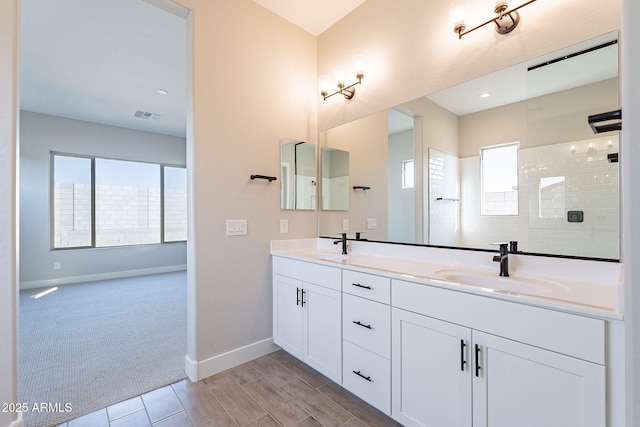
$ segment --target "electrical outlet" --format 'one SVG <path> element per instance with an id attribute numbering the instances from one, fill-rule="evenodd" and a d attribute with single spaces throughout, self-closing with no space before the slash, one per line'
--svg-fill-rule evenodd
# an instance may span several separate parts
<path id="1" fill-rule="evenodd" d="M 348 231 L 349 229 L 349 219 L 343 219 L 343 231 Z"/>
<path id="2" fill-rule="evenodd" d="M 56 270 L 60 270 L 61 268 L 61 263 L 59 262 L 54 262 L 53 265 L 53 269 Z"/>
<path id="3" fill-rule="evenodd" d="M 280 222 L 280 233 L 283 234 L 287 234 L 288 232 L 288 220 L 286 219 L 281 219 Z"/>
<path id="4" fill-rule="evenodd" d="M 226 220 L 226 236 L 234 236 L 247 235 L 247 220 Z"/>

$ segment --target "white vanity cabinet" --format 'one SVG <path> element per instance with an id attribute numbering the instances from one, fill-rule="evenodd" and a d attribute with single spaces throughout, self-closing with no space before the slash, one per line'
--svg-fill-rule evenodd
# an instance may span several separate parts
<path id="1" fill-rule="evenodd" d="M 391 413 L 391 332 L 390 279 L 386 277 L 348 270 L 343 270 L 343 311 L 342 315 L 343 347 L 343 386 L 364 400 L 388 415 Z"/>
<path id="2" fill-rule="evenodd" d="M 341 384 L 342 368 L 341 299 L 341 269 L 284 258 L 273 257 L 273 324 L 274 342 L 293 355 L 337 383 Z"/>
<path id="3" fill-rule="evenodd" d="M 433 281 L 380 270 L 347 267 L 286 257 L 273 256 L 274 341 L 284 349 L 403 425 L 433 427 L 555 427 L 624 426 L 624 352 L 614 351 L 624 339 L 624 324 L 576 307 L 544 303 L 516 294 L 507 299 L 501 294 L 464 287 L 457 288 Z"/>
<path id="4" fill-rule="evenodd" d="M 590 318 L 517 304 L 395 280 L 392 285 L 392 375 L 393 417 L 404 425 L 417 426 L 531 427 L 536 426 L 606 426 L 606 393 L 604 355 L 604 321 Z"/>
<path id="5" fill-rule="evenodd" d="M 471 426 L 472 414 L 472 380 L 469 363 L 469 347 L 471 340 L 471 329 L 407 311 L 393 308 L 393 417 L 404 425 L 436 427 L 440 426 L 461 427 Z"/>

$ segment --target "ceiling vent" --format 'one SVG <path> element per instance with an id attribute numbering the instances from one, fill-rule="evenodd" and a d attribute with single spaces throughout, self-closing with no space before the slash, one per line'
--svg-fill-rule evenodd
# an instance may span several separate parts
<path id="1" fill-rule="evenodd" d="M 157 120 L 161 116 L 159 114 L 138 110 L 134 113 L 134 117 L 139 118 L 145 120 L 149 120 L 149 119 L 153 120 Z"/>

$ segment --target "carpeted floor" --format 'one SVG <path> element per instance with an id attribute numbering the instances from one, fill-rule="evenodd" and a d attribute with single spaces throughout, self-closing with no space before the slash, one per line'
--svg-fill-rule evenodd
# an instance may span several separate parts
<path id="1" fill-rule="evenodd" d="M 27 405 L 28 411 L 23 416 L 27 427 L 52 426 L 185 378 L 184 359 L 186 352 L 186 271 L 130 278 L 62 286 L 56 291 L 37 299 L 31 297 L 43 289 L 21 291 L 20 298 L 19 340 L 19 402 Z"/>

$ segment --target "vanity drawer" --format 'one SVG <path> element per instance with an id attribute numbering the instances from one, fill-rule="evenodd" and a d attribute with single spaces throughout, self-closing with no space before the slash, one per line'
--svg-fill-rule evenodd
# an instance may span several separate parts
<path id="1" fill-rule="evenodd" d="M 404 281 L 393 280 L 393 306 L 402 309 L 510 339 L 602 365 L 605 365 L 605 346 L 606 340 L 604 320 L 537 307 L 443 289 L 432 286 Z"/>
<path id="2" fill-rule="evenodd" d="M 343 386 L 363 400 L 367 402 L 389 416 L 391 408 L 391 370 L 390 361 L 366 350 L 347 341 L 343 341 Z"/>
<path id="3" fill-rule="evenodd" d="M 349 270 L 343 270 L 343 292 L 362 297 L 390 305 L 390 285 L 391 281 L 390 278 Z"/>
<path id="4" fill-rule="evenodd" d="M 391 322 L 390 306 L 373 301 L 347 294 L 343 294 L 343 338 L 357 345 L 375 353 L 390 360 Z"/>
<path id="5" fill-rule="evenodd" d="M 273 273 L 303 281 L 304 282 L 315 284 L 339 291 L 341 290 L 341 270 L 338 268 L 280 257 L 272 257 Z"/>

